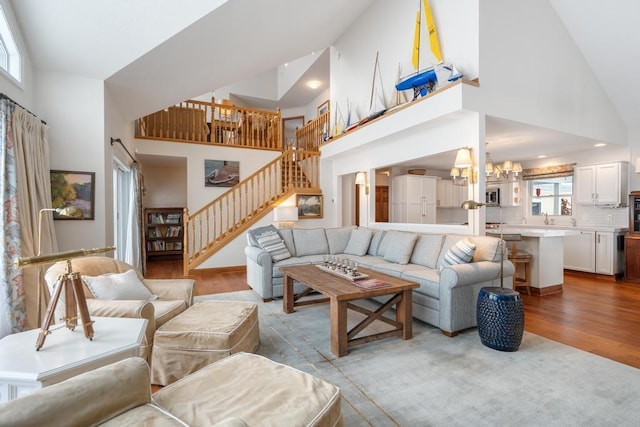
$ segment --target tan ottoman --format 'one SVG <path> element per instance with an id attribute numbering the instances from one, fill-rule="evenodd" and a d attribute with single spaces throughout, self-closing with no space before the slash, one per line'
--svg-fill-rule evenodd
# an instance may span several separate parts
<path id="1" fill-rule="evenodd" d="M 257 304 L 243 301 L 207 301 L 195 304 L 157 329 L 154 336 L 151 367 L 151 380 L 153 384 L 166 385 L 218 360 L 238 352 L 254 352 L 258 349 L 260 342 Z"/>
<path id="2" fill-rule="evenodd" d="M 216 362 L 158 391 L 152 396 L 152 400 L 190 426 L 210 426 L 227 419 L 233 418 L 241 420 L 249 426 L 342 426 L 341 393 L 339 388 L 314 376 L 255 354 L 239 353 Z"/>

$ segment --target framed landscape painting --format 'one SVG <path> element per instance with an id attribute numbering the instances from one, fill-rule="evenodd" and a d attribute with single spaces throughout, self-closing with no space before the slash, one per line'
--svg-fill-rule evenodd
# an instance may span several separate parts
<path id="1" fill-rule="evenodd" d="M 52 201 L 52 208 L 57 208 L 74 207 L 80 209 L 83 214 L 83 218 L 71 218 L 59 215 L 57 212 L 53 212 L 53 218 L 57 220 L 66 220 L 77 219 L 94 220 L 95 198 L 95 172 L 89 172 L 70 171 L 56 170 L 50 170 L 51 193 Z"/>
<path id="2" fill-rule="evenodd" d="M 310 195 L 298 194 L 296 198 L 296 204 L 298 208 L 298 218 L 323 218 L 323 195 Z"/>

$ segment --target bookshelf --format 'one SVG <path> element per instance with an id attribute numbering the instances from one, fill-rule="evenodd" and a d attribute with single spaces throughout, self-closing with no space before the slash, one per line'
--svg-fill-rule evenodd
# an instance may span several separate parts
<path id="1" fill-rule="evenodd" d="M 146 208 L 144 212 L 144 247 L 146 260 L 157 257 L 182 258 L 183 253 L 184 237 L 183 218 L 184 208 Z"/>

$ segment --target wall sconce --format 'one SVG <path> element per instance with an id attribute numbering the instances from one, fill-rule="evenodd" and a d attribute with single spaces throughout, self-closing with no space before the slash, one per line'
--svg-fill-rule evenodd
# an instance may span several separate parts
<path id="1" fill-rule="evenodd" d="M 298 207 L 294 206 L 277 206 L 274 210 L 274 222 L 278 222 L 279 228 L 293 228 L 293 222 L 298 220 Z"/>
<path id="2" fill-rule="evenodd" d="M 355 179 L 355 184 L 360 186 L 361 189 L 364 188 L 365 194 L 368 195 L 369 193 L 369 187 L 367 184 L 367 179 L 366 172 L 357 172 Z"/>
<path id="3" fill-rule="evenodd" d="M 453 167 L 450 172 L 450 176 L 451 176 L 453 180 L 453 184 L 456 185 L 466 186 L 468 183 L 469 173 L 469 169 L 464 169 L 460 170 L 459 168 Z"/>

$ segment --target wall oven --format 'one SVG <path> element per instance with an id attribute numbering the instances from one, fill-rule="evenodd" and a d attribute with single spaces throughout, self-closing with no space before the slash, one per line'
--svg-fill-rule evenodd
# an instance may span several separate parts
<path id="1" fill-rule="evenodd" d="M 486 203 L 495 203 L 499 204 L 501 203 L 500 196 L 500 188 L 496 187 L 487 187 L 486 192 Z"/>

